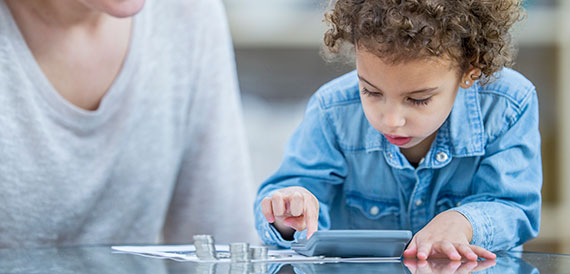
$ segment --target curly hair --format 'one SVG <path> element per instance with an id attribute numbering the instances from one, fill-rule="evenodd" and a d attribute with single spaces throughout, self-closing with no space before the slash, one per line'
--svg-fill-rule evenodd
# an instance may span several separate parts
<path id="1" fill-rule="evenodd" d="M 462 74 L 471 66 L 481 70 L 482 83 L 485 84 L 491 81 L 491 76 L 505 66 L 509 67 L 513 65 L 516 52 L 509 30 L 516 22 L 524 18 L 525 14 L 520 0 L 337 0 L 333 9 L 325 14 L 325 21 L 329 27 L 324 36 L 324 43 L 331 56 L 338 56 L 344 46 L 363 48 L 393 63 L 421 58 L 438 57 L 448 57 L 457 64 Z"/>

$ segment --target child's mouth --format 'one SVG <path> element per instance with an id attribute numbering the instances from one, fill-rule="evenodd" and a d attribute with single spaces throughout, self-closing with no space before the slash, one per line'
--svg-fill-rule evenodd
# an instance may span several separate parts
<path id="1" fill-rule="evenodd" d="M 392 144 L 393 144 L 397 146 L 401 146 L 406 144 L 410 142 L 413 139 L 410 137 L 403 137 L 394 135 L 390 135 L 384 134 L 385 138 Z"/>

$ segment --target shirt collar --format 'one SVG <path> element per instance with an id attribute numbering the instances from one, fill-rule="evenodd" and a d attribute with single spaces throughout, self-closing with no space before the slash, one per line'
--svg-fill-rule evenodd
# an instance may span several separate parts
<path id="1" fill-rule="evenodd" d="M 478 94 L 478 85 L 476 84 L 468 89 L 464 89 L 460 88 L 450 115 L 446 121 L 449 133 L 448 137 L 449 141 L 450 151 L 454 157 L 458 157 L 479 156 L 484 154 L 484 129 Z"/>

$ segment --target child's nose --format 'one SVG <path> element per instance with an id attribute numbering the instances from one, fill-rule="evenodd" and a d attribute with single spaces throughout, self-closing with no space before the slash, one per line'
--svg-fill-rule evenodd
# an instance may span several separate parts
<path id="1" fill-rule="evenodd" d="M 405 125 L 406 121 L 403 114 L 394 107 L 390 108 L 384 113 L 383 117 L 383 121 L 385 126 L 391 129 L 403 127 Z"/>

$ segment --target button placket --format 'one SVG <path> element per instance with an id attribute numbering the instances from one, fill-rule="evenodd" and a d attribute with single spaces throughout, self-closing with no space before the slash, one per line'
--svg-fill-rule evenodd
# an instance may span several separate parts
<path id="1" fill-rule="evenodd" d="M 369 211 L 370 214 L 374 216 L 378 215 L 379 213 L 379 208 L 376 206 L 372 206 Z"/>
<path id="2" fill-rule="evenodd" d="M 423 164 L 424 160 L 425 162 L 425 157 L 422 157 L 419 162 L 419 165 Z"/>
<path id="3" fill-rule="evenodd" d="M 417 199 L 415 202 L 415 206 L 418 207 L 422 205 L 423 203 L 422 199 Z"/>
<path id="4" fill-rule="evenodd" d="M 420 215 L 420 209 L 417 205 L 417 201 L 421 201 L 420 196 L 421 198 L 421 193 L 417 192 L 421 189 L 421 181 L 417 170 L 414 173 L 416 181 L 416 183 L 410 197 L 409 205 L 409 223 L 412 228 L 414 228 L 420 225 L 421 221 L 422 220 L 419 220 L 417 216 Z"/>

